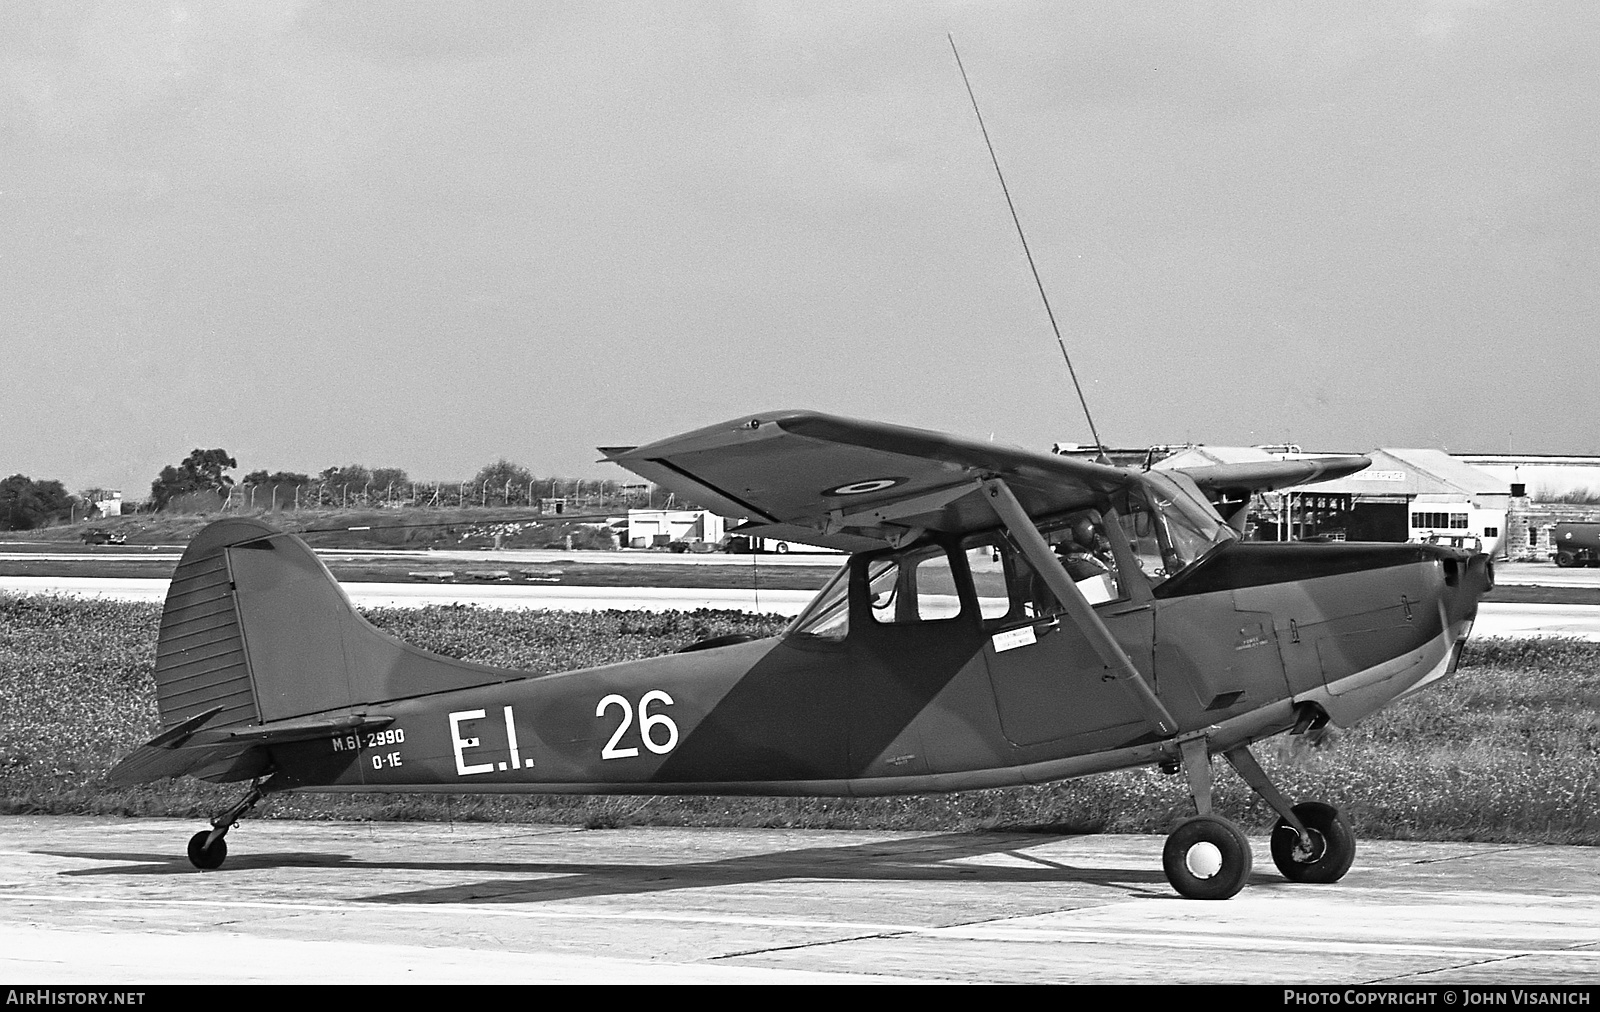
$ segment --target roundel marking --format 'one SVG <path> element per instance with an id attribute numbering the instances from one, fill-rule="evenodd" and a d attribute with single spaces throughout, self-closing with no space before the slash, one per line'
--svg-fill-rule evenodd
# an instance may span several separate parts
<path id="1" fill-rule="evenodd" d="M 841 485 L 825 490 L 821 494 L 827 496 L 844 496 L 857 495 L 880 491 L 905 483 L 908 479 L 904 477 L 885 477 L 874 479 L 864 480 Z"/>

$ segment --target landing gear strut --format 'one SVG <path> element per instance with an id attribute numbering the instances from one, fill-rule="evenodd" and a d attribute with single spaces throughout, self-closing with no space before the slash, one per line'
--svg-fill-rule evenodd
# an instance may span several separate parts
<path id="1" fill-rule="evenodd" d="M 222 865 L 227 855 L 226 833 L 237 821 L 255 807 L 265 795 L 262 781 L 258 780 L 253 783 L 250 791 L 237 803 L 210 820 L 213 829 L 206 831 L 200 831 L 190 838 L 187 847 L 188 858 L 195 867 L 202 870 L 214 870 Z"/>
<path id="2" fill-rule="evenodd" d="M 1194 899 L 1227 899 L 1237 894 L 1248 881 L 1253 865 L 1253 857 L 1248 840 L 1241 829 L 1233 823 L 1211 813 L 1212 778 L 1204 732 L 1179 739 L 1183 769 L 1187 775 L 1197 815 L 1181 823 L 1168 837 L 1163 852 L 1163 868 L 1172 886 L 1183 896 Z"/>
<path id="3" fill-rule="evenodd" d="M 1276 789 L 1247 748 L 1242 746 L 1224 753 L 1239 775 L 1281 816 L 1272 833 L 1270 848 L 1276 867 L 1291 881 L 1309 883 L 1332 883 L 1342 878 L 1352 865 L 1355 853 L 1355 838 L 1337 808 L 1320 802 L 1305 802 L 1293 805 Z"/>
<path id="4" fill-rule="evenodd" d="M 1227 899 L 1237 894 L 1248 881 L 1254 863 L 1249 842 L 1237 825 L 1211 813 L 1212 776 L 1205 732 L 1179 738 L 1181 765 L 1187 776 L 1197 815 L 1179 824 L 1165 842 L 1162 865 L 1171 885 L 1183 896 L 1196 899 Z M 1269 841 L 1274 864 L 1291 882 L 1328 883 L 1338 881 L 1351 867 L 1355 852 L 1355 838 L 1336 807 L 1318 802 L 1305 802 L 1293 805 L 1276 789 L 1245 745 L 1222 753 L 1249 786 L 1281 815 Z"/>

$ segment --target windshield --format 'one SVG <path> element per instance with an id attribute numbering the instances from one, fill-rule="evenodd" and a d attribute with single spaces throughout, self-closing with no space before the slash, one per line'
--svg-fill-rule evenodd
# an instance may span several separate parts
<path id="1" fill-rule="evenodd" d="M 1223 521 L 1209 505 L 1169 476 L 1151 472 L 1142 476 L 1148 484 L 1146 489 L 1132 488 L 1113 497 L 1114 512 L 1125 537 L 1142 570 L 1153 585 L 1158 585 L 1180 572 L 1216 545 L 1236 539 L 1237 533 Z"/>

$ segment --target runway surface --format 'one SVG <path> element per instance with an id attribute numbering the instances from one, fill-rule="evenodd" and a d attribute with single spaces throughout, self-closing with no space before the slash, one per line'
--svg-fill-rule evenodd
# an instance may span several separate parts
<path id="1" fill-rule="evenodd" d="M 229 861 L 215 873 L 192 870 L 182 852 L 198 821 L 12 816 L 0 821 L 0 977 L 29 984 L 519 982 L 788 982 L 873 981 L 1346 984 L 1592 984 L 1600 979 L 1600 848 L 1362 841 L 1355 866 L 1342 882 L 1327 887 L 1290 884 L 1277 874 L 1259 837 L 1255 878 L 1241 895 L 1224 903 L 1182 900 L 1164 882 L 1158 836 L 1076 836 L 639 828 L 595 831 L 535 826 L 245 821 L 229 835 Z"/>

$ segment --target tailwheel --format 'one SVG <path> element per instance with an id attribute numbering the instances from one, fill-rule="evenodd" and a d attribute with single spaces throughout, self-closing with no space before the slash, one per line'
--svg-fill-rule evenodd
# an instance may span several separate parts
<path id="1" fill-rule="evenodd" d="M 252 784 L 250 791 L 238 802 L 211 820 L 212 829 L 195 834 L 188 842 L 187 853 L 190 861 L 197 868 L 203 870 L 214 870 L 222 865 L 227 855 L 225 835 L 232 826 L 266 796 L 265 779 L 256 779 Z"/>
<path id="2" fill-rule="evenodd" d="M 1270 848 L 1274 862 L 1283 875 L 1292 881 L 1318 884 L 1335 882 L 1342 878 L 1352 865 L 1355 853 L 1355 838 L 1336 807 L 1318 802 L 1305 802 L 1293 806 L 1293 813 L 1305 826 L 1310 842 L 1309 847 L 1286 819 L 1278 820 L 1271 837 Z"/>
<path id="3" fill-rule="evenodd" d="M 222 865 L 227 855 L 227 845 L 223 836 L 219 836 L 207 845 L 213 831 L 207 830 L 196 833 L 188 842 L 187 851 L 189 859 L 196 868 L 203 870 L 214 870 Z"/>
<path id="4" fill-rule="evenodd" d="M 1237 894 L 1247 882 L 1253 866 L 1253 858 L 1248 839 L 1240 829 L 1230 821 L 1211 815 L 1199 815 L 1182 822 L 1168 837 L 1164 848 L 1163 865 L 1167 878 L 1179 894 L 1192 899 L 1227 899 Z"/>

